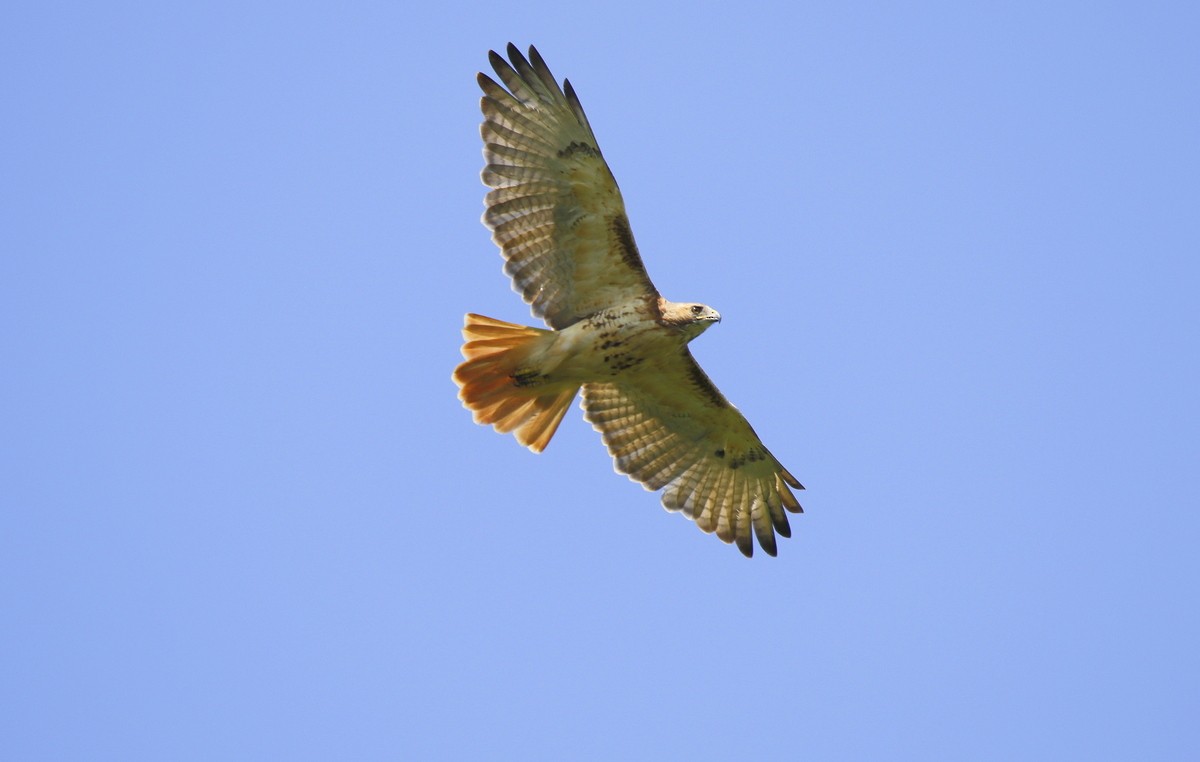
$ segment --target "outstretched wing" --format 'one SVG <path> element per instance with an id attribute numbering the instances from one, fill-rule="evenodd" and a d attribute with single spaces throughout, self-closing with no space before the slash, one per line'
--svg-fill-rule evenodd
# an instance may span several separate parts
<path id="1" fill-rule="evenodd" d="M 601 434 L 615 462 L 615 468 L 651 490 L 666 488 L 661 501 L 668 510 L 683 512 L 705 532 L 715 532 L 723 542 L 735 542 L 745 556 L 753 555 L 753 536 L 768 555 L 776 555 L 775 531 L 787 538 L 791 536 L 786 511 L 801 512 L 801 506 L 789 488 L 804 488 L 769 452 L 741 413 L 722 396 L 685 347 L 682 352 L 656 363 L 654 367 L 623 375 L 618 383 L 585 384 L 582 391 L 585 416 Z"/>
<path id="2" fill-rule="evenodd" d="M 507 261 L 505 269 L 535 314 L 559 330 L 594 312 L 638 296 L 657 296 L 636 248 L 618 186 L 602 156 L 582 108 L 568 80 L 561 89 L 536 49 L 530 46 L 528 60 L 510 43 L 507 50 L 511 64 L 492 50 L 489 60 L 507 90 L 482 72 L 477 78 L 484 95 L 480 104 L 485 118 L 481 127 L 486 165 L 480 177 L 490 189 L 483 218 Z"/>

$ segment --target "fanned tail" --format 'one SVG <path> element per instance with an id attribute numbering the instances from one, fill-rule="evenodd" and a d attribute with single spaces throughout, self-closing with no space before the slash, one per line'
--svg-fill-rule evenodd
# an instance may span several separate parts
<path id="1" fill-rule="evenodd" d="M 536 452 L 544 451 L 580 387 L 539 386 L 536 379 L 537 370 L 529 364 L 531 358 L 553 340 L 553 332 L 501 321 L 468 312 L 465 319 L 462 353 L 466 360 L 455 369 L 453 379 L 460 386 L 459 396 L 465 406 L 471 410 L 477 423 L 493 426 L 500 433 L 513 433 L 521 444 Z"/>

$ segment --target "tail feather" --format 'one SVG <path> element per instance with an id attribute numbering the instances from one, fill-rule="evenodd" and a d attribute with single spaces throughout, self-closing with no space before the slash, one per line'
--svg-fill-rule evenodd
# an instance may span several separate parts
<path id="1" fill-rule="evenodd" d="M 500 400 L 489 412 L 494 428 L 501 433 L 509 433 L 522 424 L 534 401 L 533 399 L 514 396 L 510 396 Z"/>
<path id="2" fill-rule="evenodd" d="M 476 340 L 501 339 L 511 344 L 514 338 L 522 336 L 538 336 L 550 333 L 550 331 L 509 323 L 473 313 L 469 313 L 466 317 L 462 333 L 469 346 L 473 346 Z M 466 346 L 463 353 L 466 354 Z"/>
<path id="3" fill-rule="evenodd" d="M 517 433 L 518 440 L 524 445 L 536 452 L 543 451 L 556 431 L 562 419 L 565 415 L 578 390 L 577 387 L 564 390 L 558 396 L 548 400 L 545 405 L 545 412 L 532 420 Z"/>
<path id="4" fill-rule="evenodd" d="M 529 371 L 527 363 L 538 350 L 544 349 L 554 332 L 508 323 L 474 314 L 467 314 L 463 330 L 464 342 L 462 353 L 466 360 L 456 368 L 453 378 L 460 388 L 459 397 L 472 412 L 475 422 L 492 426 L 500 433 L 513 433 L 521 444 L 541 453 L 549 442 L 579 389 L 578 385 L 565 388 L 560 385 L 518 385 L 514 379 L 518 371 Z"/>

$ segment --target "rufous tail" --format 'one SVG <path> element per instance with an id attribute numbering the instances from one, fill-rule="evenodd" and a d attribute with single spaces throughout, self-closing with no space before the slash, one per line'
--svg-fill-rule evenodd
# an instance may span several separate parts
<path id="1" fill-rule="evenodd" d="M 580 387 L 547 386 L 538 384 L 536 368 L 529 365 L 530 359 L 553 340 L 554 332 L 501 321 L 468 312 L 464 323 L 462 354 L 467 359 L 454 370 L 453 378 L 460 388 L 459 397 L 472 412 L 477 423 L 493 426 L 500 433 L 513 433 L 521 444 L 536 452 L 544 451 Z"/>

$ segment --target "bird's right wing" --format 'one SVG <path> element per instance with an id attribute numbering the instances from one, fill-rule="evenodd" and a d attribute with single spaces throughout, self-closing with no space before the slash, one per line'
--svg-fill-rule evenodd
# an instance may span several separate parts
<path id="1" fill-rule="evenodd" d="M 483 218 L 507 261 L 505 269 L 533 311 L 555 329 L 561 329 L 594 312 L 636 297 L 658 297 L 634 242 L 619 188 L 601 153 L 588 121 L 569 81 L 561 89 L 536 49 L 531 46 L 527 60 L 513 44 L 508 45 L 509 62 L 492 50 L 488 57 L 504 87 L 481 72 L 477 77 L 484 94 L 480 105 L 485 118 L 481 128 L 486 163 L 481 179 L 490 189 Z"/>

